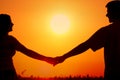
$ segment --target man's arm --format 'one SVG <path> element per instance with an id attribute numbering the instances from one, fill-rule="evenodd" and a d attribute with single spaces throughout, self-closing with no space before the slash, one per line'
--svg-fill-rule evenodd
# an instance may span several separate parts
<path id="1" fill-rule="evenodd" d="M 104 47 L 104 42 L 105 44 L 107 33 L 109 32 L 106 32 L 106 28 L 104 27 L 100 29 L 93 34 L 88 40 L 74 48 L 62 56 L 60 56 L 55 58 L 56 60 L 56 64 L 55 65 L 62 62 L 66 59 L 73 56 L 80 54 L 84 52 L 90 48 L 94 51 L 95 51 L 103 47 Z"/>
<path id="2" fill-rule="evenodd" d="M 107 37 L 106 37 L 108 33 L 108 31 L 106 27 L 103 27 L 101 28 L 92 35 L 88 40 L 81 44 L 76 47 L 67 53 L 62 56 L 65 58 L 67 58 L 81 53 L 85 51 L 90 48 L 94 51 L 95 51 L 103 47 L 104 47 L 105 42 Z"/>
<path id="3" fill-rule="evenodd" d="M 82 43 L 76 47 L 72 49 L 72 50 L 63 55 L 62 57 L 65 58 L 65 59 L 70 57 L 73 56 L 80 54 L 84 52 L 89 49 L 89 44 L 86 43 L 88 42 L 83 42 L 85 43 Z"/>
<path id="4" fill-rule="evenodd" d="M 90 48 L 88 43 L 87 42 L 87 41 L 83 43 L 74 48 L 73 49 L 62 56 L 59 56 L 55 58 L 54 66 L 59 63 L 61 63 L 66 59 L 73 56 L 80 54 L 84 52 Z"/>

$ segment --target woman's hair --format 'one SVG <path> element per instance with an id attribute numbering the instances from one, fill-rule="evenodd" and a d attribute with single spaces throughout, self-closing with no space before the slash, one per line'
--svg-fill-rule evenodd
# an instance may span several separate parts
<path id="1" fill-rule="evenodd" d="M 12 27 L 11 24 L 12 24 L 10 16 L 7 14 L 0 14 L 0 28 L 1 30 L 0 31 L 2 31 L 6 32 L 4 31 L 9 32 L 11 27 Z"/>
<path id="2" fill-rule="evenodd" d="M 11 23 L 11 19 L 9 15 L 7 14 L 0 14 L 0 24 L 5 25 L 9 25 Z"/>

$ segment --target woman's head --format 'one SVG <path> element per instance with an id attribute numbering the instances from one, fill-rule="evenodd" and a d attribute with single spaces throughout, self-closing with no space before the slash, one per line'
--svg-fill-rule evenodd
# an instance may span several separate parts
<path id="1" fill-rule="evenodd" d="M 7 33 L 13 30 L 12 29 L 13 24 L 9 15 L 7 14 L 0 14 L 0 33 Z"/>

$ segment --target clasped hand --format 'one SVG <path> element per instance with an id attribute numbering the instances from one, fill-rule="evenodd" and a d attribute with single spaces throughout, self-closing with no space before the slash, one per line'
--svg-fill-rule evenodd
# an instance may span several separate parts
<path id="1" fill-rule="evenodd" d="M 65 59 L 63 56 L 59 56 L 54 58 L 51 57 L 47 57 L 45 61 L 46 61 L 54 66 L 58 64 L 63 62 Z"/>

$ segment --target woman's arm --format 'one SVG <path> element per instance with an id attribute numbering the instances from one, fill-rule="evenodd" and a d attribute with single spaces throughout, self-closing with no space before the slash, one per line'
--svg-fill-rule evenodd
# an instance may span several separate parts
<path id="1" fill-rule="evenodd" d="M 23 45 L 16 39 L 14 37 L 14 42 L 15 48 L 18 52 L 19 51 L 28 56 L 35 59 L 45 61 L 49 63 L 53 64 L 54 60 L 53 62 L 53 58 L 44 56 L 32 50 L 27 48 Z"/>

